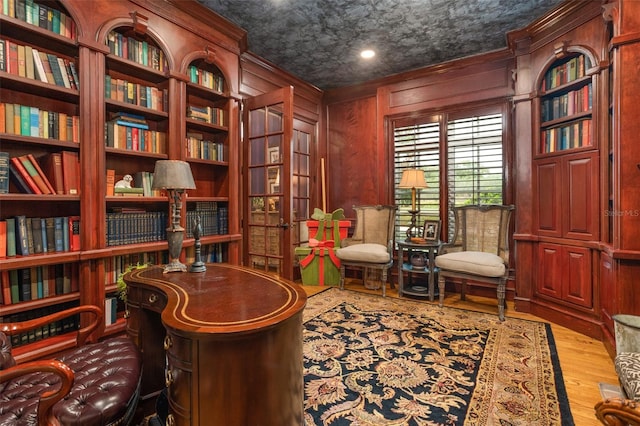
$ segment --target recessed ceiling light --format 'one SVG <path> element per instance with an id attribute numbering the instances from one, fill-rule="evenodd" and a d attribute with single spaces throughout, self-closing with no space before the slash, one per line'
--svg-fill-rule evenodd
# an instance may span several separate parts
<path id="1" fill-rule="evenodd" d="M 361 57 L 365 59 L 369 59 L 374 57 L 375 56 L 375 52 L 373 50 L 367 49 L 368 50 L 363 50 L 360 54 Z"/>

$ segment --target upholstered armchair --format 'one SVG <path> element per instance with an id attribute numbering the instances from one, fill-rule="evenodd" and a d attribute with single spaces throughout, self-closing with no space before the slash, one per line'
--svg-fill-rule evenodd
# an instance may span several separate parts
<path id="1" fill-rule="evenodd" d="M 495 284 L 497 288 L 498 310 L 500 321 L 504 320 L 506 282 L 508 278 L 509 249 L 508 244 L 508 232 L 510 219 L 514 206 L 495 205 L 454 207 L 455 223 L 455 230 L 454 237 L 451 243 L 443 245 L 440 253 L 434 261 L 438 271 L 439 303 L 441 307 L 444 301 L 446 278 L 460 279 L 461 283 L 461 299 L 464 300 L 467 281 L 485 282 Z"/>
<path id="2" fill-rule="evenodd" d="M 603 425 L 614 426 L 640 425 L 640 316 L 620 314 L 613 316 L 615 326 L 616 354 L 614 365 L 619 380 L 622 396 L 607 398 L 597 403 L 595 407 L 596 415 Z"/>
<path id="3" fill-rule="evenodd" d="M 393 253 L 396 206 L 371 205 L 369 206 L 354 206 L 353 208 L 356 213 L 356 222 L 353 235 L 349 238 L 343 239 L 340 248 L 336 250 L 336 255 L 340 261 L 340 289 L 344 288 L 345 271 L 347 267 L 358 267 L 363 269 L 362 275 L 364 287 L 377 288 L 367 284 L 367 277 L 370 270 L 379 270 L 381 274 L 381 282 L 383 298 L 386 294 L 386 284 L 388 271 L 393 264 Z"/>
<path id="4" fill-rule="evenodd" d="M 116 337 L 95 343 L 85 344 L 86 339 L 102 322 L 102 312 L 97 306 L 83 305 L 29 321 L 0 324 L 0 425 L 80 425 L 84 426 L 99 425 L 123 425 L 130 424 L 135 413 L 138 401 L 142 362 L 141 356 L 135 344 L 128 337 Z M 75 340 L 72 348 L 64 350 L 56 359 L 40 360 L 17 364 L 12 354 L 11 337 L 42 328 L 81 313 L 92 318 L 89 324 L 75 332 Z"/>

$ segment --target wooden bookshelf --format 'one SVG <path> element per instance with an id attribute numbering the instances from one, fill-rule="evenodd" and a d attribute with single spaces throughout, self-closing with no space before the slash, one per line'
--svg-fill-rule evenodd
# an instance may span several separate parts
<path id="1" fill-rule="evenodd" d="M 7 127 L 5 115 L 0 133 L 2 151 L 13 157 L 31 155 L 42 165 L 50 154 L 66 151 L 78 156 L 78 193 L 47 194 L 25 193 L 12 181 L 7 194 L 0 194 L 0 221 L 21 216 L 30 218 L 79 217 L 79 248 L 7 256 L 0 261 L 0 286 L 2 298 L 2 320 L 6 316 L 41 316 L 68 303 L 96 305 L 105 308 L 105 299 L 118 296 L 114 281 L 130 263 L 166 263 L 167 242 L 162 238 L 170 205 L 163 193 L 107 195 L 107 170 L 112 174 L 110 185 L 128 175 L 148 178 L 158 159 L 177 159 L 190 161 L 197 188 L 188 192 L 183 211 L 194 210 L 203 203 L 214 203 L 232 219 L 201 239 L 209 258 L 237 264 L 240 260 L 238 165 L 239 109 L 238 97 L 239 57 L 245 34 L 196 2 L 157 6 L 145 1 L 96 2 L 88 10 L 83 0 L 35 1 L 36 10 L 54 10 L 55 23 L 34 21 L 36 14 L 29 2 L 30 11 L 0 13 L 0 40 L 22 50 L 21 57 L 36 50 L 61 67 L 51 81 L 37 71 L 46 64 L 31 62 L 28 67 L 14 68 L 5 54 L 0 71 L 3 104 L 28 108 L 30 124 Z M 47 271 L 56 264 L 70 265 L 76 289 L 68 293 L 43 295 L 36 285 L 32 300 L 11 300 L 11 276 L 22 270 Z M 118 311 L 112 322 L 101 328 L 94 338 L 125 331 L 124 304 L 118 301 Z M 33 354 L 44 354 L 50 337 L 22 342 L 19 351 L 24 360 Z M 213 145 L 188 152 L 187 134 L 199 133 Z M 213 112 L 210 121 L 186 116 L 189 105 Z M 183 258 L 193 253 L 194 238 L 185 238 Z M 124 218 L 114 227 L 112 219 L 122 211 L 141 211 Z M 43 114 L 60 122 L 54 133 L 43 119 Z M 182 225 L 189 229 L 185 213 Z"/>

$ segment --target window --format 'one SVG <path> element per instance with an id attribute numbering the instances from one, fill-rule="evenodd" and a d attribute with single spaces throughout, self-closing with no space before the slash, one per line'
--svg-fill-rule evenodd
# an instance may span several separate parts
<path id="1" fill-rule="evenodd" d="M 447 114 L 417 117 L 410 120 L 393 120 L 395 159 L 395 202 L 398 207 L 396 222 L 396 240 L 404 240 L 411 220 L 411 190 L 398 188 L 403 169 L 418 168 L 424 170 L 428 188 L 417 190 L 416 205 L 420 211 L 417 220 L 419 226 L 426 220 L 441 218 L 441 206 L 446 206 L 448 218 L 448 230 L 449 240 L 453 235 L 454 219 L 452 213 L 452 207 L 473 204 L 503 204 L 503 112 L 488 113 L 484 110 L 482 114 L 466 113 L 452 118 Z M 441 191 L 440 170 L 446 170 L 445 181 L 441 186 L 447 190 Z"/>

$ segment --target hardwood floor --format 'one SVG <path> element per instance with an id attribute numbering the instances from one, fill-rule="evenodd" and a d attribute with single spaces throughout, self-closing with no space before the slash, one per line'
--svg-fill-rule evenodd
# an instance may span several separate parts
<path id="1" fill-rule="evenodd" d="M 601 398 L 598 383 L 618 384 L 612 360 L 601 342 L 558 325 L 552 323 L 551 327 L 556 344 L 566 388 L 575 425 L 580 426 L 600 425 L 594 414 L 594 406 Z M 444 305 L 460 308 L 486 312 L 497 313 L 496 299 L 487 298 L 467 295 L 467 301 L 461 301 L 458 294 L 451 293 L 446 296 Z M 508 302 L 506 313 L 507 318 L 512 317 L 530 320 L 548 322 L 536 316 L 514 311 L 513 303 Z M 381 294 L 380 290 L 366 290 L 358 279 L 346 283 L 344 288 L 375 294 Z M 302 285 L 309 296 L 325 289 L 324 287 Z M 397 287 L 393 289 L 387 288 L 387 297 L 398 297 Z M 425 303 L 437 303 L 426 300 Z"/>

